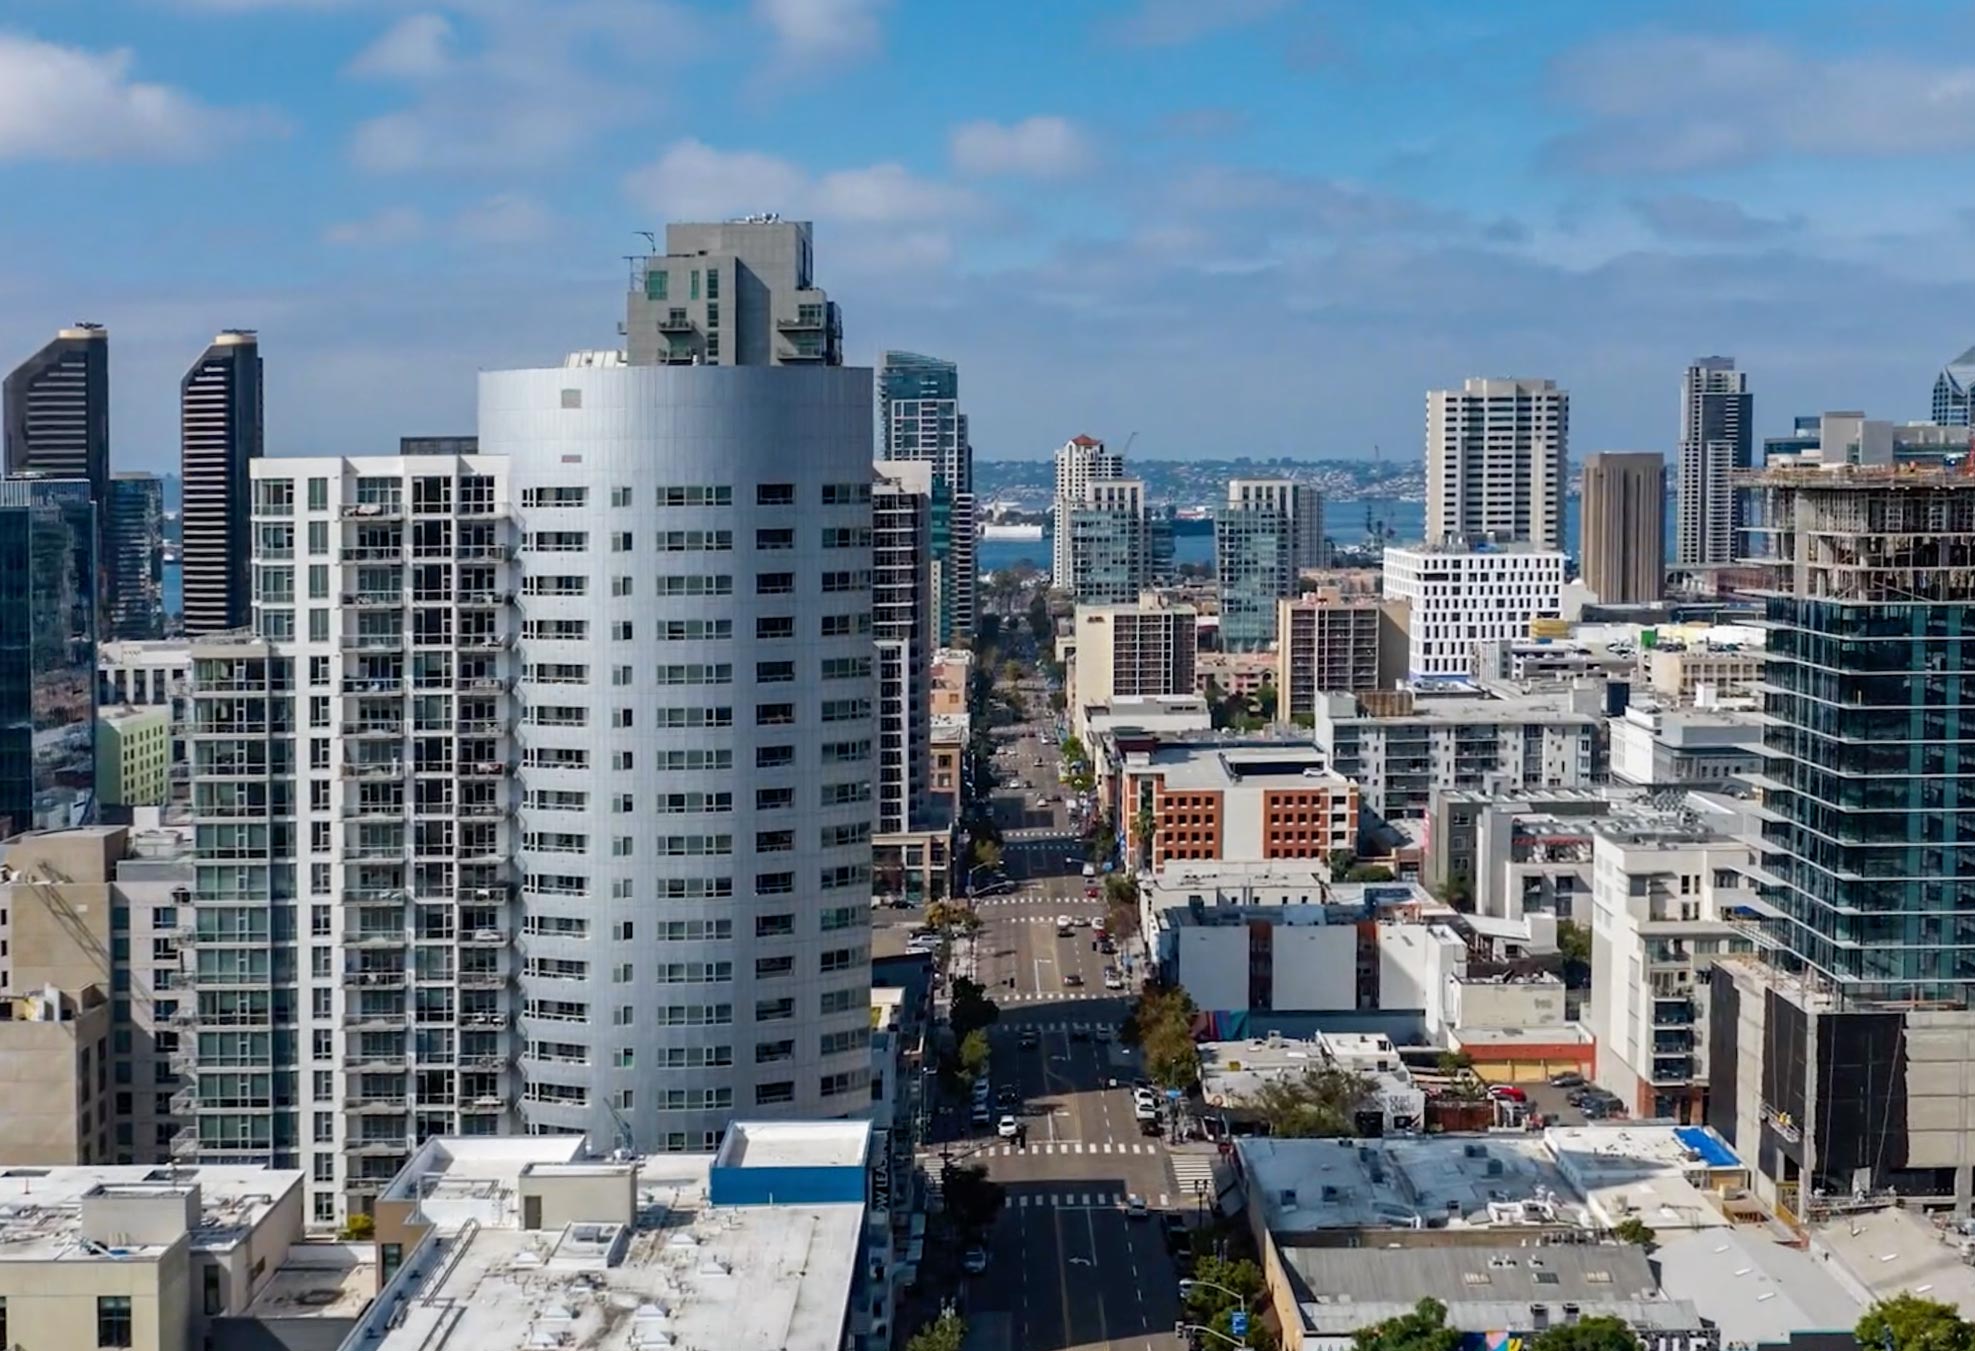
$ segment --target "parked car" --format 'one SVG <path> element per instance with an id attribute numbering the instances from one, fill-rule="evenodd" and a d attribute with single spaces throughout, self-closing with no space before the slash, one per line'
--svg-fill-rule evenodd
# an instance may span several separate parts
<path id="1" fill-rule="evenodd" d="M 1004 1139 L 1013 1139 L 1018 1133 L 1019 1125 L 1015 1116 L 1011 1114 L 1004 1114 L 1000 1119 L 996 1129 L 998 1137 Z"/>
<path id="2" fill-rule="evenodd" d="M 1552 1076 L 1549 1081 L 1552 1086 L 1562 1088 L 1576 1088 L 1584 1086 L 1587 1082 L 1584 1076 L 1580 1073 L 1572 1071 L 1566 1071 Z"/>
<path id="3" fill-rule="evenodd" d="M 1082 988 L 1085 982 L 1081 972 L 1070 972 L 1063 977 L 1063 983 L 1066 988 Z"/>
<path id="4" fill-rule="evenodd" d="M 1491 1085 L 1487 1092 L 1491 1098 L 1519 1103 L 1525 1103 L 1529 1100 L 1526 1091 L 1514 1085 L 1503 1084 Z"/>
<path id="5" fill-rule="evenodd" d="M 976 1245 L 966 1250 L 962 1260 L 963 1270 L 970 1275 L 980 1275 L 986 1271 L 988 1264 L 988 1255 L 985 1249 Z"/>

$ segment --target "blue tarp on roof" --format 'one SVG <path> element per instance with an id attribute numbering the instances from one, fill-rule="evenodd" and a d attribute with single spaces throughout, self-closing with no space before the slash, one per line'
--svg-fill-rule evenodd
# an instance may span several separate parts
<path id="1" fill-rule="evenodd" d="M 1718 1135 L 1710 1128 L 1703 1126 L 1684 1126 L 1675 1128 L 1675 1137 L 1686 1147 L 1696 1152 L 1707 1166 L 1719 1168 L 1735 1168 L 1741 1166 L 1739 1159 Z"/>

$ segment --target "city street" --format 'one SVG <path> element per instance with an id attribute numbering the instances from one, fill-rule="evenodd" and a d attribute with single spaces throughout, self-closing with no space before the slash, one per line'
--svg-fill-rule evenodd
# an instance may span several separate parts
<path id="1" fill-rule="evenodd" d="M 969 1317 L 1007 1316 L 1013 1346 L 1030 1351 L 1089 1348 L 1171 1351 L 1179 1309 L 1176 1272 L 1162 1239 L 1161 1211 L 1191 1211 L 1197 1204 L 1195 1178 L 1211 1156 L 1182 1155 L 1179 1176 L 1166 1143 L 1141 1133 L 1130 1094 L 1137 1056 L 1117 1043 L 1116 1032 L 1129 1008 L 1129 991 L 1104 989 L 1105 966 L 1123 960 L 1100 952 L 1093 924 L 1078 924 L 1067 937 L 1058 934 L 1058 918 L 1101 920 L 1104 903 L 1084 897 L 1081 845 L 1057 778 L 1058 750 L 1045 724 L 1024 726 L 997 758 L 1004 787 L 995 800 L 995 818 L 1004 833 L 1004 864 L 1012 884 L 975 902 L 984 925 L 975 943 L 976 972 L 1003 1013 L 990 1033 L 994 1092 L 1011 1083 L 1019 1095 L 1018 1119 L 1027 1127 L 1027 1147 L 997 1138 L 991 1127 L 936 1145 L 922 1163 L 936 1176 L 945 1150 L 956 1162 L 980 1163 L 1006 1191 L 1006 1204 L 987 1241 L 988 1268 L 969 1280 Z M 1022 683 L 1021 694 L 1032 715 L 1046 708 L 1046 688 L 1039 679 Z M 1127 1202 L 1142 1197 L 1147 1211 L 1134 1217 Z"/>

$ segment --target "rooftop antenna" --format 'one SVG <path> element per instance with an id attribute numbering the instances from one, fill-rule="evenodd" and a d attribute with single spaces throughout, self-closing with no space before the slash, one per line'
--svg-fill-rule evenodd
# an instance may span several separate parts
<path id="1" fill-rule="evenodd" d="M 658 249 L 655 233 L 651 231 L 639 230 L 634 233 L 646 239 L 649 244 L 652 253 L 656 253 Z"/>

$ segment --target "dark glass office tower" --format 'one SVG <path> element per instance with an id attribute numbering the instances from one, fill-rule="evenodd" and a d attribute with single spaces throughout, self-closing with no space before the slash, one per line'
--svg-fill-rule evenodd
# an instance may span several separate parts
<path id="1" fill-rule="evenodd" d="M 247 626 L 251 617 L 249 577 L 250 462 L 263 454 L 262 369 L 256 334 L 245 329 L 222 332 L 187 373 L 181 383 L 182 565 L 184 628 L 191 637 Z"/>
<path id="2" fill-rule="evenodd" d="M 89 823 L 94 811 L 94 734 L 96 703 L 95 513 L 87 481 L 15 478 L 0 482 L 0 838 L 30 828 L 50 829 Z"/>
<path id="3" fill-rule="evenodd" d="M 110 479 L 102 529 L 107 555 L 105 566 L 109 580 L 101 621 L 103 637 L 121 640 L 146 640 L 164 637 L 163 575 L 163 500 L 161 480 L 149 473 L 118 473 Z"/>
<path id="4" fill-rule="evenodd" d="M 9 374 L 4 383 L 4 467 L 8 478 L 26 475 L 87 481 L 99 503 L 109 476 L 107 330 L 95 324 L 81 324 L 65 330 Z"/>
<path id="5" fill-rule="evenodd" d="M 1774 580 L 1767 596 L 1762 819 L 1757 879 L 1762 936 L 1774 964 L 1804 977 L 1843 1007 L 1917 1000 L 1964 1006 L 1975 986 L 1975 479 L 1961 474 L 1889 468 L 1769 472 L 1750 477 L 1750 528 Z"/>

